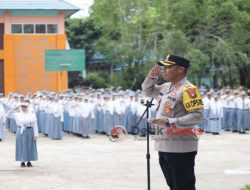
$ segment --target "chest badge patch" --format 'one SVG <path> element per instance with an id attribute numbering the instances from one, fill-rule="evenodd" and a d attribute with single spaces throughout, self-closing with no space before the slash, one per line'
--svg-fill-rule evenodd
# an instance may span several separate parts
<path id="1" fill-rule="evenodd" d="M 161 94 L 165 94 L 167 90 L 166 88 L 162 88 L 160 92 Z"/>
<path id="2" fill-rule="evenodd" d="M 171 111 L 171 109 L 169 108 L 165 108 L 165 112 L 168 113 L 172 112 Z"/>
<path id="3" fill-rule="evenodd" d="M 164 109 L 165 113 L 170 113 L 171 111 L 171 105 L 170 101 L 166 101 L 165 104 Z"/>
<path id="4" fill-rule="evenodd" d="M 196 90 L 198 88 L 193 88 L 191 87 L 185 90 L 186 94 L 187 93 L 190 98 L 191 99 L 195 99 L 197 97 Z"/>
<path id="5" fill-rule="evenodd" d="M 165 103 L 165 107 L 170 107 L 171 105 L 170 101 L 166 101 Z"/>

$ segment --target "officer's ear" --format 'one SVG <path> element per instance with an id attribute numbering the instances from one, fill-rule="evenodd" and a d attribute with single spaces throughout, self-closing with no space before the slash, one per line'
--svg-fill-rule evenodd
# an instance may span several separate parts
<path id="1" fill-rule="evenodd" d="M 186 73 L 186 68 L 179 66 L 178 67 L 178 72 L 179 74 Z"/>

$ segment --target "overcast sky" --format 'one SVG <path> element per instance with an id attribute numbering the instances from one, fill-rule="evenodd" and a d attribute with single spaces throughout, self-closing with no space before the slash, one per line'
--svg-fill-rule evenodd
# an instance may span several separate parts
<path id="1" fill-rule="evenodd" d="M 85 17 L 89 16 L 89 13 L 88 12 L 90 7 L 94 2 L 94 0 L 64 0 L 80 8 L 82 10 L 78 12 L 71 16 L 74 18 Z"/>

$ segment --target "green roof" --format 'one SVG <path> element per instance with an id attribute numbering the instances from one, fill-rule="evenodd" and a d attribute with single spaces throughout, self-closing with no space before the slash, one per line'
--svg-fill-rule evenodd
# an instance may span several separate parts
<path id="1" fill-rule="evenodd" d="M 0 0 L 0 12 L 3 12 L 3 10 L 8 10 L 15 15 L 21 15 L 25 14 L 26 15 L 31 14 L 31 15 L 35 13 L 36 11 L 41 14 L 46 14 L 46 12 L 50 13 L 53 12 L 57 13 L 60 11 L 64 11 L 65 13 L 65 17 L 67 17 L 71 15 L 80 10 L 81 9 L 69 3 L 62 0 Z"/>

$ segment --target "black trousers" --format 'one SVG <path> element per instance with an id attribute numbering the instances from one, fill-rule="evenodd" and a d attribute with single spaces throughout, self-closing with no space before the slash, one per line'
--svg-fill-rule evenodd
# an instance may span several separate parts
<path id="1" fill-rule="evenodd" d="M 175 153 L 159 152 L 159 162 L 164 175 L 167 183 L 170 188 L 170 190 L 195 190 L 195 180 L 196 182 L 194 171 L 195 161 L 195 157 L 197 153 L 197 151 L 193 152 L 183 153 Z"/>

